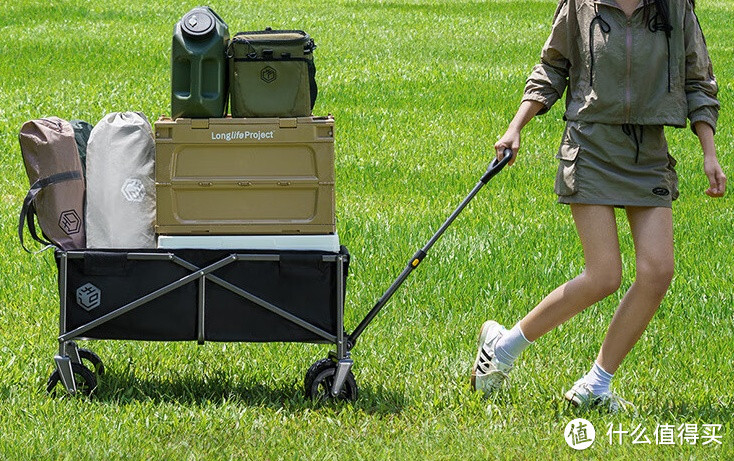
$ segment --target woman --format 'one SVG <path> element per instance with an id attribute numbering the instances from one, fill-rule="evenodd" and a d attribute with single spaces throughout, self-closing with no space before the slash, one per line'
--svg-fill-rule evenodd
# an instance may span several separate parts
<path id="1" fill-rule="evenodd" d="M 555 187 L 559 203 L 569 204 L 583 250 L 586 266 L 580 275 L 555 289 L 509 331 L 496 322 L 487 320 L 481 327 L 478 351 L 472 372 L 472 387 L 487 394 L 500 388 L 521 351 L 544 334 L 596 302 L 617 291 L 621 283 L 621 261 L 614 207 L 624 207 L 629 222 L 636 252 L 636 278 L 618 306 L 600 350 L 588 373 L 574 384 L 564 397 L 575 405 L 600 406 L 615 412 L 628 404 L 609 390 L 610 380 L 629 351 L 639 339 L 663 299 L 674 273 L 672 203 L 678 196 L 675 160 L 669 155 L 662 126 L 685 127 L 687 117 L 703 149 L 704 170 L 710 184 L 705 194 L 717 198 L 725 194 L 726 178 L 718 162 L 713 137 L 718 116 L 717 86 L 702 32 L 690 0 L 561 0 L 555 14 L 552 31 L 526 84 L 522 104 L 507 130 L 495 146 L 498 159 L 508 147 L 515 157 L 520 147 L 521 130 L 534 116 L 547 112 L 566 90 L 565 130 L 557 156 L 559 163 Z"/>

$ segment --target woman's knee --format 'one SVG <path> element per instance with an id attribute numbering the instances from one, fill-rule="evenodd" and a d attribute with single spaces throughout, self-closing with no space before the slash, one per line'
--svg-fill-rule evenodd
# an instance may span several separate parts
<path id="1" fill-rule="evenodd" d="M 621 266 L 619 267 L 608 267 L 603 270 L 585 271 L 585 277 L 587 282 L 587 286 L 593 297 L 599 300 L 603 299 L 617 291 L 621 285 L 622 273 Z"/>
<path id="2" fill-rule="evenodd" d="M 662 257 L 660 258 L 645 258 L 637 261 L 637 267 L 636 282 L 643 283 L 648 286 L 657 291 L 666 292 L 670 285 L 674 274 L 674 261 L 672 257 Z"/>

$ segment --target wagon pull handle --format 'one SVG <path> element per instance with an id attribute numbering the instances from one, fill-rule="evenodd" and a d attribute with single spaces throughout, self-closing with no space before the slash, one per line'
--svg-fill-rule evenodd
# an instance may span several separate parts
<path id="1" fill-rule="evenodd" d="M 487 170 L 480 180 L 482 182 L 485 184 L 493 177 L 498 173 L 512 160 L 513 156 L 512 148 L 505 148 L 503 152 L 503 157 L 500 161 L 494 158 L 488 167 Z"/>
<path id="2" fill-rule="evenodd" d="M 355 329 L 347 338 L 347 348 L 350 349 L 355 345 L 357 339 L 377 314 L 387 303 L 394 293 L 402 284 L 407 278 L 419 265 L 426 256 L 428 252 L 433 245 L 480 190 L 489 180 L 497 174 L 509 163 L 513 156 L 511 149 L 508 148 L 503 151 L 504 156 L 501 160 L 493 159 L 486 171 L 478 182 L 467 196 L 426 244 L 423 248 L 417 251 L 409 261 L 407 265 L 387 290 L 383 294 L 359 325 Z"/>

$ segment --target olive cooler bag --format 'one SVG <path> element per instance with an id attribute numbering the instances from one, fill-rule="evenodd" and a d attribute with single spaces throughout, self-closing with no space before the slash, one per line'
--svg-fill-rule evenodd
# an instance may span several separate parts
<path id="1" fill-rule="evenodd" d="M 231 40 L 227 50 L 227 56 L 229 60 L 231 106 L 232 117 L 289 117 L 310 116 L 317 96 L 317 86 L 315 80 L 315 67 L 313 59 L 313 51 L 316 47 L 312 38 L 305 32 L 298 30 L 275 30 L 267 29 L 263 31 L 239 32 Z"/>

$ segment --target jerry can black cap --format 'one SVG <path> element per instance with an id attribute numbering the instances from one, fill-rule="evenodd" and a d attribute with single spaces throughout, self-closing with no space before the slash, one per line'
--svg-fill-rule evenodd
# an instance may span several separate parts
<path id="1" fill-rule="evenodd" d="M 216 26 L 214 13 L 209 8 L 203 7 L 197 7 L 185 14 L 181 21 L 181 29 L 186 35 L 197 38 L 204 38 L 213 32 Z"/>

